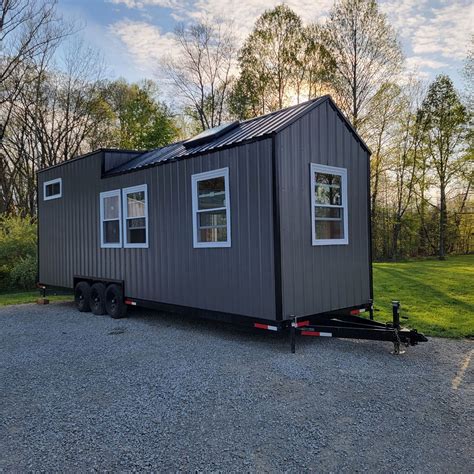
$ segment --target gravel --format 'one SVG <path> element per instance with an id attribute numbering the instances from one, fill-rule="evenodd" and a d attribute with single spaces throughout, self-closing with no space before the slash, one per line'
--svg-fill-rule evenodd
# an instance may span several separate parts
<path id="1" fill-rule="evenodd" d="M 57 303 L 47 306 L 23 305 L 0 308 L 0 471 L 190 471 L 247 472 L 304 471 L 349 472 L 473 472 L 473 367 L 469 365 L 457 390 L 451 384 L 474 345 L 471 341 L 434 339 L 408 350 L 403 356 L 393 357 L 391 344 L 382 342 L 308 338 L 297 341 L 297 354 L 290 354 L 287 336 L 249 332 L 233 326 L 136 309 L 123 321 L 76 311 L 71 303 Z"/>

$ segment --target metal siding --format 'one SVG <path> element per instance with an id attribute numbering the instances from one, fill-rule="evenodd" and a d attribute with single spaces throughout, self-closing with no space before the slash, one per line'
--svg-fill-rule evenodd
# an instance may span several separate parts
<path id="1" fill-rule="evenodd" d="M 125 280 L 125 292 L 128 297 L 270 319 L 275 319 L 274 267 L 272 199 L 272 139 L 267 139 L 127 174 L 101 179 L 100 153 L 38 174 L 41 193 L 43 181 L 61 176 L 63 180 L 63 198 L 44 202 L 40 196 L 39 208 L 40 230 L 40 282 L 47 284 L 71 288 L 73 275 Z M 191 174 L 229 166 L 230 186 L 232 246 L 228 248 L 193 248 Z M 143 184 L 148 184 L 149 249 L 100 249 L 99 192 Z"/>
<path id="2" fill-rule="evenodd" d="M 307 315 L 366 303 L 370 297 L 369 280 L 368 230 L 367 225 L 368 214 L 367 203 L 368 184 L 367 169 L 368 154 L 329 102 L 324 102 L 278 134 L 276 138 L 278 168 L 280 179 L 282 285 L 283 317 Z M 347 181 L 348 193 L 349 245 L 312 246 L 311 225 L 310 162 L 346 168 L 348 175 Z"/>

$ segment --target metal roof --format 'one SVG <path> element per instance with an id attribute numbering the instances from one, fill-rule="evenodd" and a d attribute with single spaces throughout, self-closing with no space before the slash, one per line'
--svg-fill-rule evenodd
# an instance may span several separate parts
<path id="1" fill-rule="evenodd" d="M 149 151 L 139 155 L 111 170 L 106 174 L 108 175 L 130 171 L 180 158 L 186 157 L 221 148 L 239 144 L 248 140 L 263 137 L 279 131 L 307 112 L 312 108 L 326 100 L 329 96 L 325 96 L 320 98 L 315 99 L 290 107 L 261 116 L 240 122 L 236 127 L 221 135 L 201 145 L 185 148 L 185 141 L 178 142 L 167 146 Z"/>

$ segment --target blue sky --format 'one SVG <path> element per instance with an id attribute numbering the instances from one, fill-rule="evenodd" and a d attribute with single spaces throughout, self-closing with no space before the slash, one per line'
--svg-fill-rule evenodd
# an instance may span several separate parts
<path id="1" fill-rule="evenodd" d="M 111 78 L 122 77 L 134 81 L 144 78 L 155 78 L 159 59 L 173 50 L 173 29 L 178 21 L 190 22 L 204 16 L 208 18 L 219 17 L 233 22 L 236 32 L 241 40 L 249 33 L 256 18 L 265 10 L 283 2 L 268 0 L 59 0 L 59 8 L 64 17 L 83 25 L 82 36 L 92 46 L 101 50 L 108 67 L 108 74 Z M 429 80 L 441 73 L 448 73 L 460 89 L 463 85 L 460 73 L 467 50 L 469 38 L 473 33 L 474 13 L 474 2 L 470 0 L 383 0 L 378 2 L 399 34 L 406 60 L 407 68 L 422 79 Z M 323 21 L 334 0 L 287 0 L 286 3 L 302 17 L 304 22 Z"/>

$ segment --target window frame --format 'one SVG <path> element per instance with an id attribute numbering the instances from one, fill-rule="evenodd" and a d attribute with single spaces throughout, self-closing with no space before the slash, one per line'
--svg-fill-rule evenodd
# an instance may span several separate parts
<path id="1" fill-rule="evenodd" d="M 121 191 L 119 188 L 114 190 L 106 191 L 100 193 L 100 226 L 101 244 L 101 248 L 122 248 L 122 214 Z M 108 243 L 104 242 L 105 235 L 104 228 L 104 222 L 110 221 L 114 221 L 119 220 L 119 242 L 113 243 Z M 119 200 L 119 204 L 118 208 L 119 212 L 119 216 L 118 219 L 105 219 L 105 212 L 104 206 L 105 198 L 118 196 Z"/>
<path id="2" fill-rule="evenodd" d="M 148 201 L 147 184 L 143 184 L 125 188 L 122 189 L 122 206 L 123 210 L 122 214 L 123 224 L 123 244 L 124 248 L 149 248 L 149 231 L 148 208 Z M 145 210 L 144 214 L 145 222 L 145 231 L 146 243 L 132 243 L 128 242 L 127 237 L 127 219 L 134 219 L 134 217 L 128 217 L 128 210 L 127 195 L 136 192 L 140 192 L 144 190 L 145 200 Z"/>
<path id="3" fill-rule="evenodd" d="M 55 179 L 47 181 L 43 183 L 43 200 L 46 201 L 51 200 L 58 199 L 62 197 L 62 192 L 63 188 L 62 183 L 62 178 L 55 178 Z M 57 183 L 59 183 L 60 187 L 60 191 L 59 194 L 57 194 L 50 196 L 46 196 L 46 190 L 47 186 L 52 185 Z"/>
<path id="4" fill-rule="evenodd" d="M 310 181 L 311 203 L 311 216 L 312 246 L 333 245 L 346 245 L 349 243 L 348 234 L 348 207 L 347 184 L 347 169 L 343 168 L 311 163 L 310 166 Z M 342 208 L 343 218 L 343 222 L 344 238 L 340 239 L 318 239 L 316 236 L 316 223 L 315 206 L 330 208 Z M 316 202 L 315 185 L 316 187 L 315 174 L 318 173 L 330 174 L 340 176 L 341 182 L 342 202 L 340 206 L 336 205 L 327 205 L 317 204 Z"/>
<path id="5" fill-rule="evenodd" d="M 231 247 L 231 214 L 230 197 L 229 174 L 229 168 L 227 167 L 191 175 L 192 177 L 192 208 L 193 230 L 193 248 L 227 248 Z M 218 210 L 226 210 L 226 220 L 227 240 L 220 242 L 202 242 L 198 240 L 198 213 L 215 211 Z M 225 195 L 225 207 L 202 210 L 198 210 L 198 182 L 220 177 L 224 177 Z"/>

